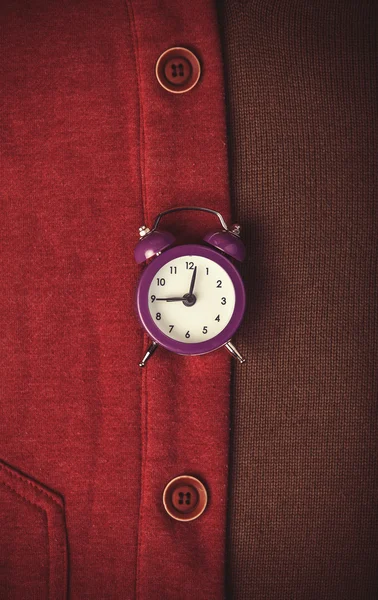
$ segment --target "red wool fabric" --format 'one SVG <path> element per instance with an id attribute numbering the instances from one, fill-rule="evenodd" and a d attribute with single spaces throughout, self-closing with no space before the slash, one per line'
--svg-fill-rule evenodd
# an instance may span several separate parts
<path id="1" fill-rule="evenodd" d="M 142 268 L 134 263 L 133 252 L 141 224 L 151 225 L 156 214 L 173 206 L 206 206 L 220 211 L 230 223 L 223 73 L 216 11 L 212 2 L 80 1 L 14 0 L 0 9 L 4 26 L 1 38 L 2 124 L 1 306 L 2 356 L 0 419 L 0 598 L 79 599 L 223 598 L 229 429 L 230 359 L 225 350 L 199 357 L 178 356 L 159 348 L 144 370 L 137 365 L 149 344 L 134 311 L 135 290 Z M 186 46 L 198 56 L 203 70 L 199 84 L 187 94 L 170 94 L 159 85 L 153 72 L 160 53 L 173 46 Z M 204 514 L 195 521 L 184 523 L 169 518 L 162 503 L 162 491 L 170 479 L 182 474 L 196 475 L 206 486 L 210 499 Z M 175 233 L 179 242 L 196 242 L 217 223 L 200 213 L 166 219 L 163 226 Z"/>

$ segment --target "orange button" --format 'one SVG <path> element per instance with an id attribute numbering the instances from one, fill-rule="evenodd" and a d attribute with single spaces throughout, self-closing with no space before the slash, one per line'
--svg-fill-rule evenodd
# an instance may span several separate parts
<path id="1" fill-rule="evenodd" d="M 173 518 L 180 521 L 190 521 L 199 517 L 204 511 L 206 507 L 208 498 L 205 486 L 197 478 L 187 475 L 182 475 L 171 480 L 166 486 L 163 493 L 163 502 L 166 512 Z"/>
<path id="2" fill-rule="evenodd" d="M 174 93 L 183 93 L 192 89 L 197 83 L 200 77 L 201 71 L 201 67 L 198 59 L 190 50 L 180 47 L 174 47 L 165 51 L 159 58 L 156 64 L 156 76 L 161 86 L 168 91 Z"/>

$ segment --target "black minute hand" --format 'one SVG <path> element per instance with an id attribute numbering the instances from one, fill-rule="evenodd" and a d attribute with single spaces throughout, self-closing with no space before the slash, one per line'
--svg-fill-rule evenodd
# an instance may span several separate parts
<path id="1" fill-rule="evenodd" d="M 195 266 L 191 281 L 190 286 L 189 293 L 190 297 L 193 293 L 195 282 L 196 278 L 197 266 Z"/>

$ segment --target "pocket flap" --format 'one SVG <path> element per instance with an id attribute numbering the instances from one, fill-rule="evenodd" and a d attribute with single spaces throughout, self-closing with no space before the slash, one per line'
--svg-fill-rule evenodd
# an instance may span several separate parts
<path id="1" fill-rule="evenodd" d="M 0 581 L 1 599 L 36 598 L 40 600 L 64 600 L 67 595 L 67 537 L 63 499 L 56 493 L 0 460 Z"/>

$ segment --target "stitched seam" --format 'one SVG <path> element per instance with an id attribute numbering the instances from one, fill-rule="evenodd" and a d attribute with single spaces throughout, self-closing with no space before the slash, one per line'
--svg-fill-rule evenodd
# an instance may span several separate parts
<path id="1" fill-rule="evenodd" d="M 146 194 L 145 163 L 145 138 L 144 134 L 145 128 L 144 115 L 141 92 L 141 73 L 139 61 L 139 50 L 136 23 L 131 0 L 125 0 L 127 10 L 131 27 L 131 33 L 137 78 L 136 79 L 137 86 L 138 106 L 139 134 L 139 154 L 141 190 L 142 204 L 144 217 L 148 222 L 148 214 Z"/>
<path id="2" fill-rule="evenodd" d="M 22 499 L 25 502 L 31 505 L 36 507 L 43 515 L 46 521 L 47 535 L 47 547 L 49 560 L 48 561 L 48 576 L 47 580 L 48 594 L 48 598 L 50 598 L 50 579 L 51 561 L 50 542 L 50 538 L 49 523 L 48 518 L 47 511 L 41 507 L 24 496 L 8 484 L 1 480 L 0 483 Z"/>
<path id="3" fill-rule="evenodd" d="M 35 484 L 27 479 L 19 475 L 3 465 L 0 465 L 0 469 L 2 469 L 8 473 L 11 477 L 18 479 L 22 482 L 27 484 L 39 492 L 47 497 L 54 502 L 58 508 L 62 511 L 63 509 L 60 503 L 50 494 L 44 490 L 39 487 Z M 4 485 L 8 485 L 6 484 L 4 483 Z"/>
<path id="4" fill-rule="evenodd" d="M 147 459 L 148 435 L 148 397 L 147 378 L 146 374 L 142 374 L 142 424 L 141 422 L 143 443 L 142 452 L 141 479 L 141 495 L 138 530 L 142 530 L 144 513 L 143 510 L 144 505 L 143 504 L 145 484 L 145 475 Z M 138 532 L 138 543 L 137 566 L 136 591 L 136 598 L 140 598 L 140 585 L 141 565 L 142 543 L 142 535 Z"/>
<path id="5" fill-rule="evenodd" d="M 137 90 L 138 101 L 137 106 L 139 122 L 139 150 L 140 172 L 142 207 L 144 222 L 148 227 L 148 214 L 146 192 L 145 169 L 145 128 L 144 115 L 141 91 L 141 76 L 139 60 L 139 51 L 136 22 L 131 0 L 125 0 L 126 9 L 129 17 L 133 51 L 135 61 Z M 141 450 L 140 493 L 137 536 L 136 573 L 135 582 L 135 596 L 136 600 L 140 597 L 139 591 L 142 538 L 141 532 L 143 523 L 143 508 L 144 488 L 148 437 L 147 430 L 147 407 L 148 403 L 147 374 L 143 368 L 141 375 Z M 145 344 L 146 334 L 142 338 L 142 343 L 141 354 L 143 352 Z"/>
<path id="6" fill-rule="evenodd" d="M 50 537 L 50 530 L 48 516 L 47 511 L 44 511 L 44 515 L 46 520 L 47 534 L 47 546 L 49 559 L 48 572 L 48 598 L 50 598 L 51 592 L 50 587 L 51 589 L 51 558 Z"/>

